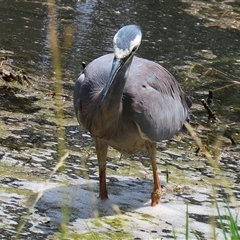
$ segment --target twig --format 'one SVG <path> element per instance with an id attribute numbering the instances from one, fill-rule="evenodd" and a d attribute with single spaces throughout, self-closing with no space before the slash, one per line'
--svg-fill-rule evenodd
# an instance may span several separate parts
<path id="1" fill-rule="evenodd" d="M 218 118 L 217 116 L 213 111 L 208 104 L 205 99 L 201 99 L 201 102 L 204 107 L 207 111 L 209 116 L 208 117 L 209 120 L 212 119 L 215 121 L 221 122 Z"/>
<path id="2" fill-rule="evenodd" d="M 232 80 L 233 83 L 220 87 L 213 90 L 211 91 L 215 92 L 223 89 L 229 87 L 236 85 L 240 85 L 240 82 Z"/>
<path id="3" fill-rule="evenodd" d="M 210 89 L 209 94 L 207 99 L 207 103 L 210 105 L 212 102 L 213 97 L 213 93 Z"/>
<path id="4" fill-rule="evenodd" d="M 206 148 L 202 143 L 201 139 L 198 137 L 196 133 L 188 122 L 185 122 L 184 125 L 193 139 L 196 143 L 199 148 L 201 149 L 204 154 L 206 158 L 212 166 L 217 174 L 220 176 L 221 176 L 221 172 L 217 162 L 216 159 L 213 159 L 209 152 Z M 233 192 L 230 187 L 229 183 L 225 178 L 221 178 L 221 184 L 224 186 L 230 197 L 229 199 L 233 205 L 237 207 L 238 206 L 235 195 L 234 196 Z"/>

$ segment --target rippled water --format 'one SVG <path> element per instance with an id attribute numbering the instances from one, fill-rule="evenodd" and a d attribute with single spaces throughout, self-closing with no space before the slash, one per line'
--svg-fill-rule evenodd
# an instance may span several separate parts
<path id="1" fill-rule="evenodd" d="M 54 97 L 48 94 L 53 89 L 51 53 L 49 46 L 48 26 L 49 22 L 47 5 L 41 1 L 0 1 L 0 48 L 14 52 L 10 57 L 15 65 L 25 68 L 27 72 L 41 77 L 33 80 L 34 87 L 21 87 L 17 90 L 9 90 L 8 85 L 1 83 L 0 90 L 0 158 L 1 191 L 0 204 L 0 235 L 2 239 L 11 239 L 15 234 L 20 221 L 26 213 L 34 193 L 44 190 L 43 194 L 21 235 L 21 239 L 50 239 L 58 231 L 62 218 L 62 184 L 66 183 L 67 203 L 71 211 L 69 227 L 72 239 L 94 239 L 88 227 L 100 238 L 141 239 L 162 237 L 168 239 L 172 238 L 174 229 L 180 238 L 185 236 L 186 202 L 189 202 L 189 215 L 191 227 L 204 239 L 209 239 L 211 228 L 208 223 L 217 213 L 212 207 L 213 193 L 210 186 L 216 186 L 216 197 L 224 214 L 224 204 L 229 192 L 223 187 L 225 180 L 235 195 L 239 207 L 240 196 L 239 181 L 240 183 L 239 141 L 240 128 L 239 85 L 217 90 L 234 80 L 239 82 L 239 29 L 207 26 L 209 19 L 191 14 L 189 1 L 129 1 L 58 1 L 57 13 L 64 93 L 64 119 L 66 147 L 69 153 L 64 171 L 54 175 L 50 183 L 44 184 L 58 160 L 57 138 L 56 134 L 57 126 Z M 130 23 L 135 23 L 142 27 L 143 40 L 137 55 L 159 62 L 173 73 L 193 100 L 192 117 L 192 124 L 206 146 L 211 152 L 216 139 L 220 140 L 216 155 L 222 173 L 218 174 L 201 153 L 196 154 L 196 145 L 190 136 L 181 134 L 172 140 L 159 144 L 157 158 L 160 177 L 165 190 L 162 202 L 155 210 L 149 207 L 149 201 L 152 184 L 152 174 L 148 158 L 145 153 L 120 160 L 120 154 L 110 148 L 107 169 L 110 200 L 104 203 L 96 198 L 98 190 L 98 168 L 94 149 L 90 135 L 80 129 L 74 116 L 71 97 L 75 80 L 81 70 L 81 61 L 89 62 L 100 55 L 112 52 L 112 38 L 120 26 Z M 209 90 L 214 90 L 212 107 L 223 123 L 218 125 L 209 123 L 207 113 L 201 104 L 200 99 L 207 98 Z M 230 3 L 226 6 L 216 3 L 215 10 L 219 11 L 225 7 L 234 12 L 235 3 Z M 112 209 L 117 204 L 124 216 L 118 218 Z M 94 222 L 92 217 L 97 208 L 100 222 Z M 228 136 L 232 136 L 237 144 L 232 146 Z M 168 185 L 166 181 L 166 170 L 170 172 Z M 222 136 L 226 126 L 228 132 Z M 86 179 L 90 179 L 91 187 Z M 110 229 L 111 234 L 105 232 Z"/>

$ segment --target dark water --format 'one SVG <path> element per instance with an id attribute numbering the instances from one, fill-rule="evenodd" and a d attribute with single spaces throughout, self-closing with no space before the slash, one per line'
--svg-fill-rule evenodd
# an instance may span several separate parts
<path id="1" fill-rule="evenodd" d="M 141 27 L 143 34 L 143 41 L 136 55 L 161 63 L 164 67 L 168 68 L 179 81 L 193 101 L 192 122 L 208 128 L 207 114 L 200 102 L 200 98 L 206 98 L 209 90 L 221 87 L 230 83 L 229 79 L 222 77 L 217 74 L 213 77 L 201 78 L 198 71 L 191 76 L 187 73 L 195 62 L 204 65 L 205 69 L 201 69 L 201 74 L 206 71 L 208 67 L 215 68 L 225 74 L 233 80 L 239 81 L 240 67 L 240 33 L 239 29 L 205 26 L 209 21 L 201 17 L 197 17 L 186 12 L 190 5 L 179 1 L 117 1 L 113 0 L 105 1 L 59 1 L 57 3 L 58 35 L 62 68 L 64 80 L 64 89 L 68 95 L 72 96 L 73 84 L 81 69 L 81 62 L 85 60 L 86 64 L 97 57 L 112 51 L 112 39 L 117 30 L 123 25 L 131 23 L 137 24 Z M 14 136 L 1 137 L 0 146 L 6 148 L 0 149 L 0 158 L 4 155 L 21 162 L 31 160 L 34 171 L 34 176 L 48 175 L 48 170 L 53 168 L 58 160 L 57 149 L 56 125 L 52 119 L 54 114 L 52 99 L 49 108 L 44 100 L 47 96 L 43 94 L 35 98 L 22 98 L 21 102 L 15 95 L 9 100 L 1 97 L 6 87 L 0 87 L 0 111 L 8 109 L 8 116 L 1 116 L 1 122 Z M 29 72 L 35 75 L 53 76 L 52 67 L 51 52 L 49 46 L 49 20 L 47 2 L 40 1 L 8 0 L 0 0 L 0 49 L 13 51 L 13 64 L 24 68 Z M 72 107 L 72 102 L 68 100 L 65 108 L 66 122 L 66 147 L 72 151 L 66 164 L 66 170 L 68 177 L 72 179 L 79 178 L 81 160 L 77 154 L 80 146 L 89 147 L 92 139 L 78 128 Z M 236 86 L 219 91 L 214 92 L 214 108 L 225 124 L 233 124 L 231 130 L 238 143 L 240 131 L 239 127 L 240 111 L 239 97 L 240 93 L 240 86 Z M 212 178 L 211 167 L 194 154 L 194 145 L 189 153 L 184 151 L 184 156 L 174 161 L 174 154 L 169 154 L 166 159 L 161 156 L 161 166 L 166 165 L 184 171 L 184 177 L 179 176 L 179 181 L 187 176 L 189 182 L 191 178 L 187 171 L 201 179 L 206 176 Z M 233 186 L 239 201 L 239 149 L 231 148 L 231 141 L 225 140 L 226 147 L 221 149 L 222 153 L 221 167 L 228 178 L 233 181 Z M 180 144 L 172 142 L 161 145 L 160 151 L 167 147 L 175 148 L 178 144 L 184 150 L 191 140 L 187 136 L 185 142 Z M 97 179 L 97 161 L 91 161 L 90 175 L 95 175 L 90 179 Z M 108 162 L 112 168 L 120 169 L 124 168 L 113 156 Z M 201 140 L 208 140 L 217 136 L 205 136 L 205 132 L 213 133 L 206 129 Z M 204 57 L 204 53 L 211 53 L 217 57 Z M 236 6 L 236 3 L 229 3 L 229 6 Z M 16 210 L 9 210 L 9 216 Z M 43 101 L 40 107 L 36 103 Z M 149 160 L 146 167 L 150 168 Z M 145 169 L 145 164 L 141 169 Z M 47 108 L 48 112 L 44 112 Z"/>
<path id="2" fill-rule="evenodd" d="M 171 69 L 174 65 L 182 65 L 186 60 L 193 61 L 200 59 L 195 53 L 202 50 L 210 50 L 219 58 L 230 58 L 237 55 L 239 56 L 240 34 L 238 30 L 225 30 L 218 27 L 209 28 L 202 26 L 205 21 L 189 15 L 184 11 L 189 5 L 180 1 L 146 1 L 142 2 L 136 1 L 113 1 L 58 1 L 57 8 L 59 28 L 59 37 L 61 49 L 61 59 L 63 71 L 70 71 L 72 79 L 75 79 L 80 70 L 80 66 L 82 61 L 88 62 L 99 56 L 112 51 L 112 39 L 117 30 L 122 26 L 126 24 L 133 23 L 137 24 L 142 28 L 143 34 L 143 42 L 137 54 L 143 57 L 160 62 L 165 66 Z M 41 1 L 16 1 L 10 0 L 0 2 L 0 27 L 1 31 L 0 42 L 0 47 L 14 51 L 14 58 L 20 65 L 38 73 L 45 74 L 49 74 L 51 69 L 51 52 L 49 51 L 48 36 L 48 12 L 47 5 Z M 229 63 L 219 64 L 220 69 L 234 76 L 238 76 L 239 72 L 239 67 L 234 67 L 229 59 Z M 72 36 L 72 40 L 67 41 L 68 35 Z M 73 34 L 66 29 L 70 28 L 73 32 Z"/>
<path id="3" fill-rule="evenodd" d="M 183 82 L 182 76 L 178 76 L 178 71 L 173 67 L 182 66 L 194 62 L 205 62 L 207 66 L 216 68 L 236 80 L 240 73 L 239 62 L 235 63 L 240 56 L 240 32 L 236 29 L 223 29 L 219 27 L 207 27 L 203 25 L 209 21 L 187 14 L 186 10 L 190 5 L 179 1 L 146 1 L 142 2 L 136 1 L 58 1 L 57 8 L 57 16 L 62 68 L 63 75 L 68 77 L 70 81 L 75 81 L 81 69 L 81 61 L 89 62 L 95 58 L 112 51 L 112 39 L 117 30 L 125 24 L 134 23 L 139 25 L 143 32 L 143 41 L 137 55 L 160 63 L 167 68 L 177 77 L 179 81 Z M 14 63 L 35 74 L 51 76 L 52 72 L 51 52 L 49 46 L 48 23 L 49 25 L 48 10 L 46 3 L 41 1 L 16 1 L 0 1 L 0 48 L 14 51 Z M 236 104 L 236 98 L 227 91 L 217 97 L 226 102 Z M 204 58 L 197 53 L 202 51 L 211 51 L 217 58 L 212 61 Z M 195 93 L 198 89 L 192 83 L 184 87 L 193 98 L 197 97 Z M 235 95 L 240 96 L 239 88 L 234 90 Z M 221 86 L 226 83 L 220 82 Z"/>

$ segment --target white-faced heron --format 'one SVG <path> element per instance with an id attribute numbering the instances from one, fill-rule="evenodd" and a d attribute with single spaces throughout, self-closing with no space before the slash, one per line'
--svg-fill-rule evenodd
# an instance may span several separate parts
<path id="1" fill-rule="evenodd" d="M 83 128 L 90 132 L 94 140 L 97 154 L 99 169 L 99 195 L 101 199 L 107 199 L 108 197 L 106 182 L 106 158 L 109 145 L 116 149 L 123 154 L 134 154 L 146 148 L 148 152 L 152 166 L 154 185 L 151 197 L 152 201 L 150 205 L 154 206 L 158 203 L 162 192 L 160 183 L 157 172 L 156 157 L 156 142 L 163 140 L 171 139 L 183 126 L 184 122 L 188 119 L 188 112 L 191 105 L 191 101 L 183 91 L 179 84 L 171 74 L 164 68 L 155 62 L 133 56 L 141 42 L 142 34 L 140 28 L 135 25 L 128 25 L 121 28 L 116 34 L 113 39 L 114 53 L 102 56 L 92 61 L 81 73 L 75 84 L 74 95 L 74 108 L 78 121 Z"/>

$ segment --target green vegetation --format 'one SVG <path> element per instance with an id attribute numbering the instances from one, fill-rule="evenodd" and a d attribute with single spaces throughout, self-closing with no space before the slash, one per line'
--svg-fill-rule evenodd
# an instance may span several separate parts
<path id="1" fill-rule="evenodd" d="M 159 146 L 158 160 L 159 176 L 165 181 L 166 172 L 160 173 L 167 169 L 170 188 L 164 188 L 165 192 L 160 208 L 166 211 L 166 203 L 172 202 L 176 212 L 181 211 L 179 206 L 182 202 L 187 201 L 185 219 L 180 219 L 183 225 L 181 230 L 175 228 L 172 222 L 168 222 L 162 215 L 167 216 L 166 212 L 155 216 L 153 211 L 147 204 L 148 199 L 134 207 L 127 200 L 115 214 L 105 214 L 99 213 L 101 207 L 95 199 L 97 194 L 92 182 L 97 178 L 97 166 L 95 153 L 92 147 L 92 141 L 87 142 L 84 137 L 79 141 L 67 141 L 67 134 L 71 133 L 69 138 L 75 138 L 74 130 L 66 131 L 67 126 L 76 124 L 72 118 L 66 118 L 66 105 L 72 105 L 72 98 L 67 103 L 62 101 L 63 89 L 59 50 L 56 16 L 57 7 L 52 0 L 48 0 L 50 21 L 49 34 L 51 49 L 53 58 L 54 78 L 52 97 L 34 88 L 30 95 L 24 86 L 20 85 L 20 99 L 31 100 L 24 105 L 24 113 L 1 110 L 5 117 L 0 121 L 1 150 L 0 154 L 5 156 L 0 162 L 0 179 L 16 181 L 20 180 L 47 185 L 52 181 L 66 186 L 61 189 L 61 207 L 62 221 L 59 227 L 49 215 L 49 209 L 59 206 L 44 206 L 44 210 L 38 212 L 35 208 L 47 188 L 33 191 L 26 188 L 4 183 L 0 184 L 0 192 L 4 196 L 1 200 L 1 206 L 8 203 L 10 211 L 5 220 L 10 220 L 0 224 L 2 228 L 14 229 L 20 221 L 15 239 L 22 239 L 21 235 L 32 223 L 32 217 L 45 215 L 46 221 L 54 224 L 52 239 L 94 240 L 117 239 L 134 239 L 133 230 L 137 229 L 151 238 L 162 238 L 161 233 L 177 239 L 184 235 L 186 239 L 201 239 L 201 233 L 194 229 L 190 208 L 195 202 L 199 205 L 213 202 L 212 207 L 213 214 L 208 216 L 207 226 L 212 228 L 212 239 L 217 240 L 221 232 L 225 240 L 231 239 L 236 240 L 240 239 L 239 213 L 239 203 L 234 196 L 233 189 L 240 189 L 236 181 L 236 168 L 240 160 L 239 150 L 231 141 L 239 142 L 240 138 L 240 128 L 238 114 L 233 114 L 237 118 L 229 120 L 222 112 L 227 110 L 216 101 L 214 107 L 217 118 L 212 115 L 211 121 L 221 118 L 221 122 L 210 122 L 203 106 L 199 103 L 195 103 L 193 111 L 198 111 L 199 117 L 193 117 L 192 123 L 193 129 L 188 129 L 192 136 L 187 136 L 182 140 L 180 134 L 164 146 Z M 239 82 L 216 69 L 214 64 L 221 61 L 228 62 L 230 58 L 218 58 L 210 51 L 195 52 L 197 56 L 212 60 L 208 62 L 188 63 L 180 69 L 191 89 L 202 92 L 212 89 L 215 95 L 229 88 L 231 92 L 239 93 Z M 127 159 L 119 158 L 119 153 L 110 148 L 108 162 L 111 167 L 107 166 L 108 176 L 114 175 L 130 176 L 134 179 L 152 180 L 151 164 L 144 154 L 140 154 Z M 235 16 L 239 17 L 239 10 L 234 7 L 232 12 L 227 10 L 226 3 L 211 3 L 204 7 L 204 1 L 184 1 L 191 3 L 191 7 L 185 10 L 192 15 L 197 15 L 207 20 L 205 27 L 210 26 L 239 29 L 239 21 L 230 22 Z M 85 187 L 90 193 L 90 200 L 82 211 L 88 211 L 87 207 L 93 205 L 93 212 L 91 216 L 87 216 L 74 226 L 71 217 L 75 213 L 71 207 L 74 200 L 74 194 L 69 198 L 67 190 L 71 185 L 68 181 L 71 173 L 74 179 L 81 177 L 89 181 L 85 186 L 77 183 L 76 188 L 80 189 Z M 208 190 L 209 197 L 202 200 L 190 198 L 200 189 Z M 118 196 L 124 196 L 127 187 L 131 189 L 132 183 L 125 184 L 126 188 L 120 185 L 115 186 Z M 40 157 L 48 167 L 42 171 L 42 165 L 36 161 L 31 162 L 31 155 Z M 239 112 L 239 98 L 235 105 L 229 106 L 228 112 Z M 18 194 L 19 198 L 15 199 L 16 207 L 12 201 L 3 201 L 5 195 L 9 198 L 14 194 Z M 28 108 L 34 109 L 37 105 L 40 109 L 38 113 L 29 114 Z M 151 230 L 138 229 L 139 222 L 148 226 Z M 212 13 L 216 10 L 225 16 L 222 20 Z M 217 197 L 216 192 L 220 189 L 224 190 L 223 198 Z M 3 89 L 8 97 L 9 89 L 4 84 Z M 16 90 L 19 83 L 11 83 L 11 87 Z M 143 206 L 148 209 L 149 213 L 139 211 Z M 55 153 L 49 157 L 46 147 Z M 137 189 L 147 191 L 151 192 L 140 185 Z M 138 194 L 134 188 L 131 198 Z M 237 56 L 231 56 L 231 60 L 237 61 Z M 35 102 L 31 99 L 35 96 L 40 99 Z M 39 141 L 30 138 L 39 135 Z M 15 212 L 20 205 L 24 210 Z M 73 161 L 75 156 L 78 160 L 79 165 Z M 72 143 L 82 147 L 71 146 Z M 26 98 L 21 95 L 27 92 Z M 179 205 L 174 203 L 177 198 Z M 44 85 L 48 81 L 39 83 Z M 34 216 L 35 209 L 38 215 Z M 162 225 L 166 228 L 164 233 Z M 225 200 L 226 204 L 221 206 Z M 41 144 L 45 145 L 40 149 Z"/>

